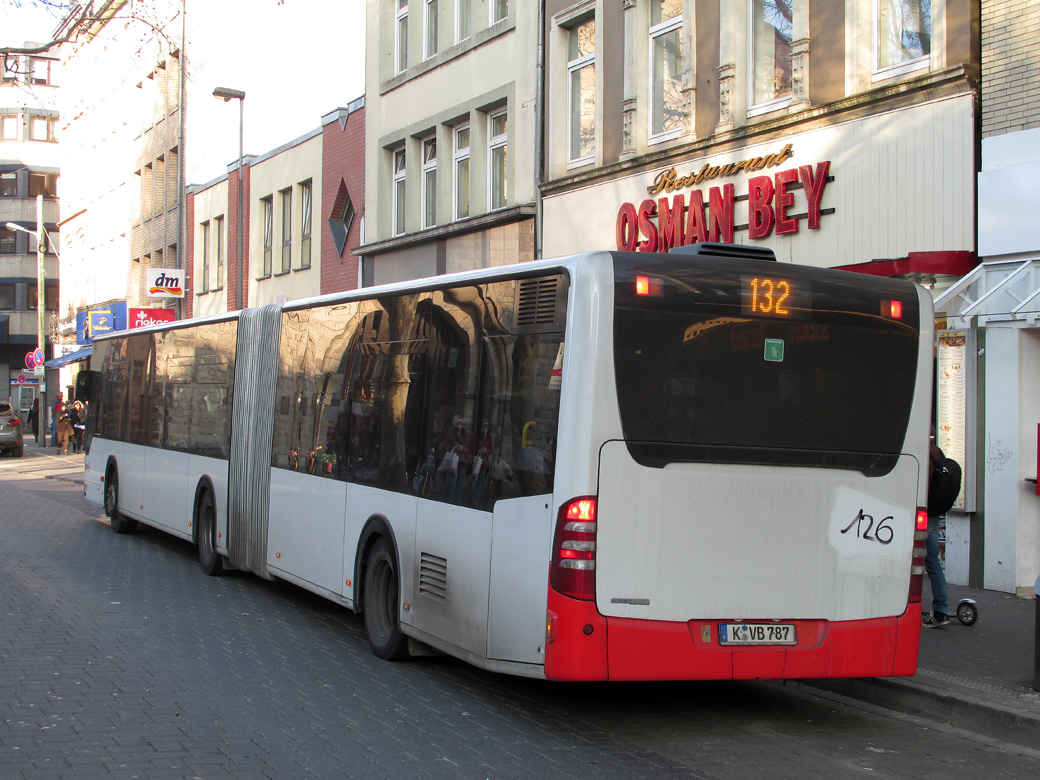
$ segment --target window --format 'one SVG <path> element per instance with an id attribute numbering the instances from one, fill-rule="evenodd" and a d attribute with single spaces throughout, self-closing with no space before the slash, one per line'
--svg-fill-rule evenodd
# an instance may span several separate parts
<path id="1" fill-rule="evenodd" d="M 46 310 L 55 311 L 58 307 L 58 289 L 56 285 L 49 285 L 45 287 L 45 298 L 44 305 Z M 27 310 L 34 311 L 38 311 L 38 286 L 35 284 L 27 285 Z"/>
<path id="2" fill-rule="evenodd" d="M 312 213 L 312 180 L 300 183 L 301 221 L 301 247 L 300 268 L 309 268 L 311 264 Z"/>
<path id="3" fill-rule="evenodd" d="M 15 284 L 0 284 L 0 310 L 15 310 Z"/>
<path id="4" fill-rule="evenodd" d="M 765 106 L 769 109 L 776 108 L 779 101 L 788 102 L 792 95 L 792 59 L 791 44 L 793 36 L 793 7 L 796 0 L 749 0 L 751 33 L 749 37 L 750 77 L 750 97 L 752 106 Z"/>
<path id="5" fill-rule="evenodd" d="M 470 9 L 471 0 L 455 0 L 456 11 L 455 20 L 456 18 L 455 38 L 456 42 L 460 42 L 469 38 L 471 34 L 471 22 L 470 18 L 471 8 Z"/>
<path id="6" fill-rule="evenodd" d="M 570 166 L 592 163 L 595 157 L 596 105 L 595 22 L 595 18 L 589 18 L 575 25 L 568 33 L 568 134 L 569 144 L 568 159 Z"/>
<path id="7" fill-rule="evenodd" d="M 0 226 L 0 254 L 14 254 L 16 251 L 16 239 L 15 232 L 3 226 Z"/>
<path id="8" fill-rule="evenodd" d="M 454 219 L 459 220 L 469 216 L 470 208 L 469 185 L 470 149 L 470 128 L 468 123 L 455 128 L 454 134 L 453 175 L 453 191 Z"/>
<path id="9" fill-rule="evenodd" d="M 392 202 L 393 235 L 401 235 L 405 232 L 406 226 L 405 214 L 406 206 L 406 176 L 405 165 L 406 161 L 404 148 L 393 152 L 393 179 Z"/>
<path id="10" fill-rule="evenodd" d="M 897 69 L 897 73 L 885 73 L 886 77 L 919 67 L 922 61 L 930 55 L 931 20 L 931 0 L 874 0 L 876 16 L 875 35 L 875 71 Z M 910 65 L 905 69 L 900 67 Z"/>
<path id="11" fill-rule="evenodd" d="M 47 117 L 39 117 L 33 116 L 30 122 L 30 138 L 34 141 L 55 141 L 55 119 Z"/>
<path id="12" fill-rule="evenodd" d="M 438 43 L 437 39 L 438 35 L 438 0 L 424 0 L 424 59 L 429 59 L 436 55 L 438 50 Z"/>
<path id="13" fill-rule="evenodd" d="M 395 52 L 396 73 L 402 73 L 408 68 L 407 46 L 408 42 L 408 0 L 396 0 Z"/>
<path id="14" fill-rule="evenodd" d="M 333 207 L 332 216 L 327 222 L 339 256 L 343 254 L 355 216 L 355 211 L 345 184 L 341 179 L 338 195 Z"/>
<path id="15" fill-rule="evenodd" d="M 490 24 L 492 25 L 506 18 L 508 14 L 508 0 L 489 0 L 490 12 Z"/>
<path id="16" fill-rule="evenodd" d="M 8 173 L 0 173 L 0 197 L 15 197 L 17 194 L 17 174 L 13 172 Z"/>
<path id="17" fill-rule="evenodd" d="M 206 221 L 200 224 L 201 232 L 200 238 L 201 250 L 201 260 L 199 294 L 209 293 L 210 265 L 210 222 Z"/>
<path id="18" fill-rule="evenodd" d="M 270 276 L 272 272 L 273 258 L 273 196 L 268 196 L 261 199 L 261 207 L 263 222 L 263 238 L 262 242 L 263 250 L 262 278 Z"/>
<path id="19" fill-rule="evenodd" d="M 281 273 L 288 273 L 291 269 L 291 241 L 292 235 L 291 231 L 292 217 L 292 189 L 286 189 L 280 192 L 281 212 Z"/>
<path id="20" fill-rule="evenodd" d="M 30 80 L 33 85 L 46 85 L 51 84 L 51 74 L 50 70 L 51 64 L 51 60 L 42 58 L 31 58 L 31 69 Z"/>
<path id="21" fill-rule="evenodd" d="M 53 198 L 57 197 L 56 185 L 57 183 L 57 174 L 33 173 L 29 175 L 29 192 L 28 197 L 35 198 L 40 195 L 46 198 Z"/>
<path id="22" fill-rule="evenodd" d="M 15 55 L 6 55 L 3 57 L 2 76 L 2 83 L 9 83 L 17 81 L 19 70 L 19 58 Z"/>
<path id="23" fill-rule="evenodd" d="M 682 60 L 682 0 L 652 0 L 650 7 L 650 86 L 651 100 L 649 133 L 651 142 L 672 138 L 680 134 L 684 120 L 682 106 L 681 82 Z"/>
<path id="24" fill-rule="evenodd" d="M 489 161 L 489 210 L 500 209 L 506 205 L 507 187 L 507 112 L 505 108 L 488 115 Z"/>
<path id="25" fill-rule="evenodd" d="M 214 219 L 215 239 L 214 249 L 216 268 L 216 277 L 214 290 L 221 290 L 224 286 L 225 263 L 224 260 L 224 245 L 225 227 L 224 216 L 219 216 Z"/>
<path id="26" fill-rule="evenodd" d="M 437 221 L 436 208 L 437 150 L 436 137 L 431 137 L 423 140 L 422 145 L 423 153 L 421 191 L 423 222 L 422 228 L 433 227 Z"/>
<path id="27" fill-rule="evenodd" d="M 19 114 L 5 114 L 0 116 L 0 140 L 19 140 Z"/>

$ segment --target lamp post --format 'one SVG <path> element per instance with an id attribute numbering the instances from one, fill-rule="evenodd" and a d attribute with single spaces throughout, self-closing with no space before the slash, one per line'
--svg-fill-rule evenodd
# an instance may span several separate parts
<path id="1" fill-rule="evenodd" d="M 36 250 L 37 260 L 37 328 L 38 348 L 46 360 L 45 344 L 46 334 L 45 292 L 45 269 L 44 262 L 46 233 L 44 227 L 43 195 L 38 195 L 36 199 L 37 211 L 37 228 L 35 233 L 14 223 L 9 222 L 5 225 L 7 229 L 35 235 L 37 242 Z M 41 430 L 46 437 L 46 377 L 45 369 L 40 376 L 38 388 L 40 399 L 40 425 Z"/>
<path id="2" fill-rule="evenodd" d="M 238 174 L 238 184 L 237 253 L 237 281 L 235 289 L 235 309 L 243 308 L 243 235 L 243 166 L 244 104 L 245 92 L 228 88 L 217 87 L 213 91 L 214 96 L 226 102 L 235 99 L 239 101 L 240 107 Z"/>

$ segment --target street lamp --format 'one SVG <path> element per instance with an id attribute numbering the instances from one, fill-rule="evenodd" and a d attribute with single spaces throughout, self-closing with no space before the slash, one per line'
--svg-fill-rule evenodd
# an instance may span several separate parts
<path id="1" fill-rule="evenodd" d="M 44 227 L 43 195 L 38 195 L 36 199 L 37 203 L 37 229 L 35 233 L 23 227 L 11 222 L 6 223 L 6 229 L 22 232 L 36 236 L 37 244 L 36 250 L 37 258 L 37 310 L 38 348 L 46 359 L 45 347 L 46 327 L 45 300 L 45 268 L 44 264 L 45 248 L 44 242 L 46 234 Z M 41 427 L 45 432 L 46 408 L 46 377 L 45 369 L 40 378 L 38 389 L 41 402 L 41 412 L 40 423 Z"/>
<path id="2" fill-rule="evenodd" d="M 245 92 L 228 88 L 217 87 L 213 91 L 214 96 L 226 102 L 236 98 L 240 104 L 240 120 L 238 170 L 238 208 L 237 231 L 237 282 L 235 290 L 235 309 L 243 308 L 243 210 L 243 162 L 244 104 Z"/>

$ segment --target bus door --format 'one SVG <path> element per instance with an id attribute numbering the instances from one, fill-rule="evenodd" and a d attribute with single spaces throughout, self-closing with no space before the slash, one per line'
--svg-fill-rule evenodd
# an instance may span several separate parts
<path id="1" fill-rule="evenodd" d="M 486 656 L 492 523 L 489 514 L 474 507 L 477 485 L 473 470 L 476 448 L 483 311 L 483 288 L 476 285 L 431 292 L 421 304 L 428 340 L 422 440 L 422 461 L 432 457 L 435 470 L 415 486 L 419 495 L 416 521 L 412 619 L 414 627 L 480 657 Z"/>

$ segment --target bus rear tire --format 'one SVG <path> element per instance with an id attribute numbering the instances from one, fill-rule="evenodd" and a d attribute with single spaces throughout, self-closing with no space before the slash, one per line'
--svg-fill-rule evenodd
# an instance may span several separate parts
<path id="1" fill-rule="evenodd" d="M 408 658 L 408 638 L 401 633 L 399 619 L 399 579 L 396 560 L 391 546 L 381 537 L 373 546 L 365 572 L 363 613 L 366 632 L 373 654 L 382 659 L 394 661 Z"/>
<path id="2" fill-rule="evenodd" d="M 199 503 L 196 520 L 199 562 L 203 570 L 208 576 L 219 576 L 223 570 L 223 559 L 216 549 L 216 514 L 212 494 L 207 490 L 203 492 Z"/>
<path id="3" fill-rule="evenodd" d="M 116 534 L 131 534 L 137 531 L 138 521 L 124 517 L 118 510 L 118 480 L 117 471 L 113 465 L 108 471 L 105 478 L 104 497 L 104 507 L 106 515 L 110 518 L 111 528 Z"/>

